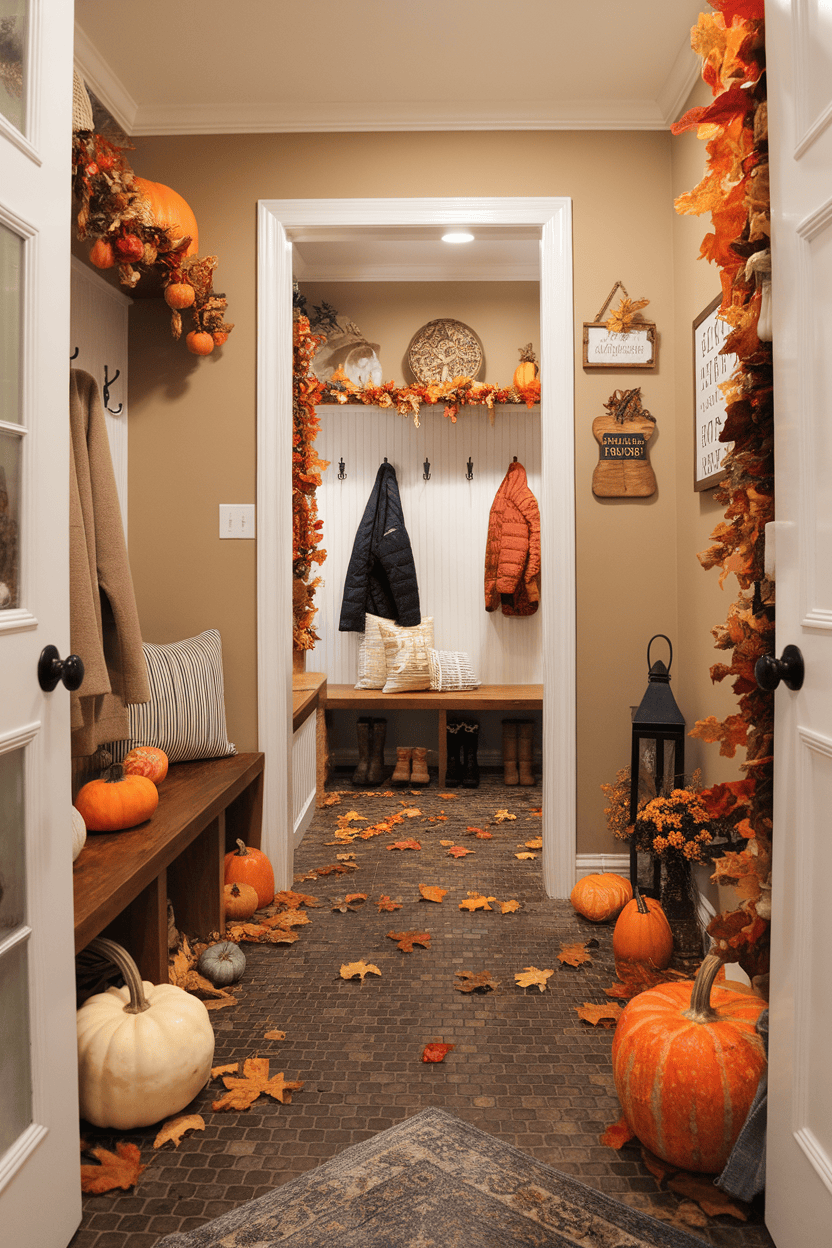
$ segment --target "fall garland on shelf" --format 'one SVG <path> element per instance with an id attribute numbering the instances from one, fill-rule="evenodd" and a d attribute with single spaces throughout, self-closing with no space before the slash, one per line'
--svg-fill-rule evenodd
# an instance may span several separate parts
<path id="1" fill-rule="evenodd" d="M 190 213 L 185 202 L 173 191 L 136 177 L 120 145 L 91 130 L 73 131 L 72 160 L 73 193 L 78 203 L 77 234 L 79 239 L 92 239 L 90 262 L 102 269 L 117 267 L 120 284 L 134 289 L 145 275 L 154 273 L 162 279 L 165 299 L 172 311 L 172 335 L 177 340 L 182 332 L 181 310 L 190 309 L 195 328 L 186 335 L 186 345 L 193 354 L 206 355 L 225 342 L 234 325 L 224 322 L 227 303 L 224 295 L 214 292 L 212 275 L 217 263 L 217 256 L 197 257 L 191 236 L 159 218 L 153 199 L 163 192 Z"/>
<path id="2" fill-rule="evenodd" d="M 320 403 L 357 403 L 396 409 L 401 416 L 412 416 L 416 427 L 420 427 L 420 410 L 423 405 L 444 404 L 443 416 L 456 423 L 459 409 L 464 406 L 485 406 L 489 411 L 489 418 L 493 425 L 495 404 L 525 404 L 528 408 L 540 402 L 540 382 L 537 378 L 521 386 L 500 387 L 484 383 L 479 383 L 468 377 L 456 377 L 447 382 L 427 383 L 415 383 L 399 388 L 391 381 L 378 386 L 357 387 L 339 372 L 331 381 L 323 386 Z"/>
<path id="3" fill-rule="evenodd" d="M 726 820 L 739 847 L 717 859 L 714 879 L 734 886 L 740 900 L 736 910 L 718 915 L 707 928 L 723 960 L 738 961 L 751 977 L 768 971 L 772 803 L 773 698 L 757 688 L 753 669 L 758 658 L 774 650 L 774 587 L 764 570 L 764 527 L 774 516 L 773 405 L 772 359 L 769 329 L 764 327 L 771 264 L 763 0 L 711 0 L 715 14 L 701 14 L 692 32 L 692 47 L 704 60 L 702 75 L 716 97 L 712 105 L 692 109 L 672 127 L 674 135 L 697 126 L 699 137 L 707 140 L 706 175 L 697 188 L 675 201 L 678 213 L 710 213 L 714 229 L 702 242 L 700 255 L 719 265 L 723 297 L 719 315 L 732 327 L 721 352 L 738 356 L 737 366 L 724 388 L 727 415 L 719 440 L 733 445 L 722 462 L 727 474 L 714 496 L 727 507 L 724 519 L 712 533 L 713 545 L 698 557 L 704 569 L 721 566 L 720 584 L 733 572 L 741 588 L 724 624 L 712 629 L 717 649 L 730 651 L 730 663 L 719 662 L 710 669 L 714 682 L 731 676 L 740 709 L 720 722 L 713 715 L 697 723 L 690 735 L 719 745 L 722 756 L 734 757 L 737 745 L 746 748 L 745 779 L 716 785 L 700 795 L 714 818 Z"/>
<path id="4" fill-rule="evenodd" d="M 313 620 L 317 610 L 313 603 L 314 592 L 321 582 L 320 576 L 309 580 L 314 565 L 324 563 L 327 551 L 321 547 L 323 522 L 318 518 L 316 491 L 321 483 L 321 474 L 330 464 L 318 457 L 313 445 L 321 426 L 314 407 L 320 402 L 322 385 L 310 371 L 312 357 L 325 339 L 311 333 L 308 318 L 295 311 L 293 326 L 293 441 L 292 464 L 293 562 L 293 648 L 297 651 L 311 650 L 319 639 L 313 628 Z"/>

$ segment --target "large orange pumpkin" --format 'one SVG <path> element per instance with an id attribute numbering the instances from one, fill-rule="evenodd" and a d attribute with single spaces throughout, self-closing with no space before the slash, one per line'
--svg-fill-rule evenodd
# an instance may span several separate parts
<path id="1" fill-rule="evenodd" d="M 149 204 L 153 219 L 157 226 L 167 231 L 169 238 L 173 241 L 189 236 L 190 240 L 185 255 L 196 255 L 198 251 L 198 227 L 194 213 L 183 197 L 166 185 L 154 182 L 135 176 L 134 181 L 135 187 Z"/>
<path id="2" fill-rule="evenodd" d="M 707 955 L 694 982 L 670 982 L 641 993 L 627 1004 L 617 1026 L 612 1049 L 613 1075 L 626 1122 L 642 1144 L 666 1162 L 685 1170 L 709 1173 L 721 1172 L 745 1121 L 766 1064 L 764 1047 L 754 1028 L 766 1004 L 760 998 L 713 985 L 722 962 L 717 955 Z"/>
<path id="3" fill-rule="evenodd" d="M 673 952 L 673 938 L 669 923 L 659 902 L 652 898 L 644 898 L 637 889 L 635 898 L 626 905 L 617 919 L 613 935 L 613 951 L 617 967 L 628 962 L 649 965 L 661 970 L 669 966 Z"/>
<path id="4" fill-rule="evenodd" d="M 224 872 L 224 884 L 239 883 L 251 884 L 257 894 L 259 907 L 273 903 L 275 890 L 273 869 L 267 856 L 258 849 L 246 846 L 243 841 L 237 839 L 237 850 L 225 855 Z"/>
<path id="5" fill-rule="evenodd" d="M 617 916 L 624 906 L 632 899 L 633 893 L 630 881 L 614 873 L 594 873 L 582 877 L 575 885 L 570 895 L 570 899 L 576 911 L 584 917 L 594 922 L 605 922 Z"/>
<path id="6" fill-rule="evenodd" d="M 75 800 L 75 807 L 82 815 L 88 832 L 103 832 L 118 831 L 133 827 L 150 818 L 158 804 L 159 798 L 157 788 L 147 777 L 136 775 L 126 775 L 121 764 L 113 764 L 104 777 L 89 782 L 81 788 Z"/>

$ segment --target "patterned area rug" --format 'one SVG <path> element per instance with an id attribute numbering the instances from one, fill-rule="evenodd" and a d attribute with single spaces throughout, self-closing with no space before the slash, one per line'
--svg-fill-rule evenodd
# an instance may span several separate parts
<path id="1" fill-rule="evenodd" d="M 702 1248 L 702 1241 L 608 1198 L 437 1108 L 428 1108 L 400 1124 L 350 1148 L 319 1167 L 197 1229 L 161 1238 L 155 1248 L 269 1248 L 273 1245 L 304 1248 L 559 1248 Z"/>

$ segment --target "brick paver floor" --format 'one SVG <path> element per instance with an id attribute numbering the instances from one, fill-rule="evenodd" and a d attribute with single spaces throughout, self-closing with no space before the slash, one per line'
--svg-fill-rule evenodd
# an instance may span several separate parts
<path id="1" fill-rule="evenodd" d="M 245 1112 L 213 1113 L 210 1104 L 223 1090 L 215 1082 L 192 1105 L 207 1125 L 174 1148 L 153 1152 L 154 1128 L 120 1135 L 85 1128 L 88 1142 L 112 1147 L 119 1138 L 137 1142 L 148 1167 L 133 1190 L 84 1198 L 83 1221 L 71 1248 L 149 1248 L 165 1233 L 192 1228 L 313 1168 L 344 1149 L 434 1104 L 613 1197 L 651 1213 L 675 1214 L 681 1200 L 658 1186 L 634 1146 L 617 1152 L 598 1143 L 601 1132 L 620 1115 L 610 1064 L 612 1032 L 580 1021 L 574 1008 L 585 1002 L 606 1003 L 604 989 L 615 980 L 610 928 L 579 919 L 568 902 L 549 901 L 543 892 L 540 859 L 517 859 L 526 841 L 540 835 L 541 788 L 505 788 L 499 776 L 483 775 L 480 788 L 441 796 L 435 783 L 418 793 L 385 790 L 358 794 L 336 777 L 342 801 L 318 812 L 294 859 L 297 877 L 337 861 L 336 854 L 354 852 L 357 872 L 296 881 L 295 888 L 320 900 L 293 946 L 246 946 L 246 976 L 236 987 L 238 1005 L 212 1015 L 216 1033 L 215 1064 L 268 1055 L 272 1071 L 305 1083 L 288 1106 L 263 1097 Z M 725 1248 L 772 1248 L 756 1203 L 745 1224 L 723 1215 L 690 1232 Z M 398 824 L 393 833 L 333 846 L 338 817 L 354 809 L 367 821 L 353 825 L 363 829 L 404 808 L 403 802 L 423 812 Z M 470 891 L 522 903 L 517 913 L 459 911 Z M 487 970 L 499 987 L 486 995 L 455 991 L 456 972 Z M 592 941 L 591 962 L 573 970 L 556 960 L 562 942 Z M 517 988 L 513 976 L 528 966 L 554 970 L 546 991 Z M 388 931 L 430 932 L 430 947 L 401 953 Z M 382 973 L 347 982 L 338 975 L 341 964 L 363 959 Z M 424 1044 L 440 1040 L 456 1046 L 441 1065 L 420 1061 Z M 358 911 L 333 912 L 331 902 L 349 892 L 367 893 L 367 901 Z M 449 891 L 440 905 L 420 899 L 419 884 L 439 885 Z M 376 902 L 383 893 L 403 903 L 400 910 L 380 913 Z M 475 851 L 458 859 L 448 856 L 443 839 Z M 394 840 L 418 839 L 421 851 L 388 849 Z M 263 1038 L 271 1028 L 286 1031 L 284 1042 Z M 492 832 L 492 839 L 477 839 L 470 826 Z M 501 807 L 516 817 L 497 823 Z"/>

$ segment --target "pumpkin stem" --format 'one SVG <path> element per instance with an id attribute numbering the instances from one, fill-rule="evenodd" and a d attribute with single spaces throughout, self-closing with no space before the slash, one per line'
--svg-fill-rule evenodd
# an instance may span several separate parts
<path id="1" fill-rule="evenodd" d="M 122 763 L 111 763 L 102 777 L 107 783 L 119 783 L 125 780 L 125 776 L 124 767 Z"/>
<path id="2" fill-rule="evenodd" d="M 695 977 L 689 1008 L 683 1012 L 683 1016 L 691 1021 L 699 1023 L 712 1023 L 718 1016 L 717 1011 L 713 1008 L 710 1001 L 712 988 L 723 961 L 717 954 L 709 953 L 704 959 Z"/>
<path id="3" fill-rule="evenodd" d="M 236 843 L 238 847 L 237 852 L 237 856 L 247 856 L 248 852 L 248 848 L 242 839 L 237 838 Z"/>
<path id="4" fill-rule="evenodd" d="M 129 1014 L 138 1014 L 150 1008 L 150 1003 L 144 995 L 141 976 L 133 959 L 125 949 L 109 938 L 99 937 L 91 941 L 87 947 L 92 951 L 99 954 L 118 967 L 124 977 L 130 996 L 130 1002 L 122 1008 Z"/>
<path id="5" fill-rule="evenodd" d="M 637 905 L 638 912 L 645 915 L 649 913 L 649 910 L 645 900 L 637 887 L 634 895 Z"/>

